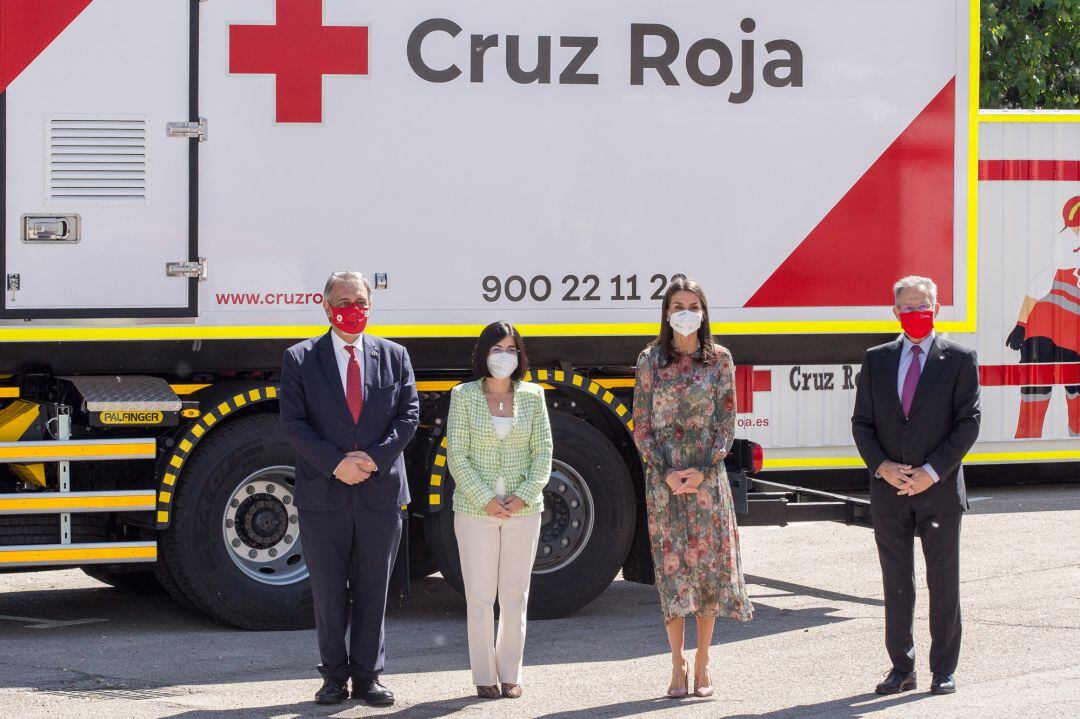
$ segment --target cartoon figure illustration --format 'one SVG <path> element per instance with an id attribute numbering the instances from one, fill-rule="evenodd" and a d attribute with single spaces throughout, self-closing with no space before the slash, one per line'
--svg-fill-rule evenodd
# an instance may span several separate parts
<path id="1" fill-rule="evenodd" d="M 1021 353 L 1020 363 L 1047 363 L 1080 362 L 1080 195 L 1067 200 L 1062 211 L 1064 226 L 1051 243 L 1051 264 L 1035 275 L 1030 282 L 1019 315 L 1018 322 L 1006 341 L 1008 347 Z M 1052 386 L 1022 386 L 1021 391 L 1021 407 L 1015 438 L 1037 438 L 1042 436 L 1044 422 L 1052 392 Z M 1080 385 L 1066 385 L 1065 389 L 1070 436 L 1080 437 Z"/>

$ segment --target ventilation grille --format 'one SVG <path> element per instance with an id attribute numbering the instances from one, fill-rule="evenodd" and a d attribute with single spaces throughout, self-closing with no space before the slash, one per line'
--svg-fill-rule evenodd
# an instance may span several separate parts
<path id="1" fill-rule="evenodd" d="M 111 117 L 95 116 L 48 116 L 47 121 L 47 155 L 48 161 L 47 202 L 54 205 L 95 204 L 145 204 L 147 200 L 146 173 L 146 118 L 129 116 Z"/>

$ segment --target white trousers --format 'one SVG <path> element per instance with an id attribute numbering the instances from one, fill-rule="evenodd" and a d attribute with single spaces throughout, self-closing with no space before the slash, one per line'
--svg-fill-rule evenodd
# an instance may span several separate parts
<path id="1" fill-rule="evenodd" d="M 527 603 L 533 564 L 538 544 L 541 514 L 501 518 L 456 515 L 454 520 L 466 596 L 469 651 L 473 680 L 475 686 L 492 686 L 501 683 L 521 684 Z M 497 596 L 501 607 L 497 635 L 495 631 L 494 605 Z"/>

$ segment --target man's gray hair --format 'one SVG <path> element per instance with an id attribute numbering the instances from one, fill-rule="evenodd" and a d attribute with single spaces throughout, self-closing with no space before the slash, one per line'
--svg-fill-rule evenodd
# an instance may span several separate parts
<path id="1" fill-rule="evenodd" d="M 898 304 L 901 293 L 906 289 L 911 288 L 921 289 L 926 292 L 929 296 L 931 303 L 937 304 L 937 287 L 935 282 L 930 278 L 914 275 L 910 275 L 899 280 L 893 285 L 894 297 L 894 301 Z"/>
<path id="2" fill-rule="evenodd" d="M 326 281 L 324 288 L 324 298 L 328 301 L 333 287 L 338 284 L 357 284 L 363 287 L 370 299 L 372 289 L 371 284 L 362 273 L 351 271 L 331 273 Z"/>

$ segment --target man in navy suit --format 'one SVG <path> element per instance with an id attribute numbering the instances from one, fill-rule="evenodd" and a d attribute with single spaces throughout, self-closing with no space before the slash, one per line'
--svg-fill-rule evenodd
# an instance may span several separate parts
<path id="1" fill-rule="evenodd" d="M 978 437 L 980 422 L 980 392 L 976 352 L 934 334 L 933 325 L 939 308 L 936 284 L 928 278 L 913 276 L 901 279 L 894 287 L 895 313 L 904 331 L 896 341 L 867 350 L 858 382 L 852 425 L 855 443 L 871 475 L 870 493 L 874 532 L 883 578 L 886 621 L 886 647 L 893 666 L 887 677 L 875 687 L 878 694 L 893 694 L 915 688 L 913 625 L 915 603 L 914 536 L 919 535 L 926 564 L 931 635 L 930 664 L 932 675 L 931 694 L 953 693 L 961 638 L 959 591 L 959 546 L 961 515 L 968 505 L 961 462 Z"/>
<path id="2" fill-rule="evenodd" d="M 352 697 L 376 705 L 393 705 L 394 695 L 378 681 L 384 666 L 384 619 L 388 586 L 402 531 L 402 509 L 410 500 L 402 452 L 417 430 L 419 406 L 409 355 L 402 346 L 364 333 L 371 305 L 371 286 L 360 273 L 347 272 L 330 275 L 324 290 L 324 309 L 332 326 L 327 334 L 292 345 L 284 354 L 281 382 L 280 409 L 284 432 L 297 450 L 295 498 L 312 589 L 321 662 L 319 670 L 325 680 L 314 700 L 321 704 L 336 704 L 348 697 L 347 682 L 352 679 Z"/>

